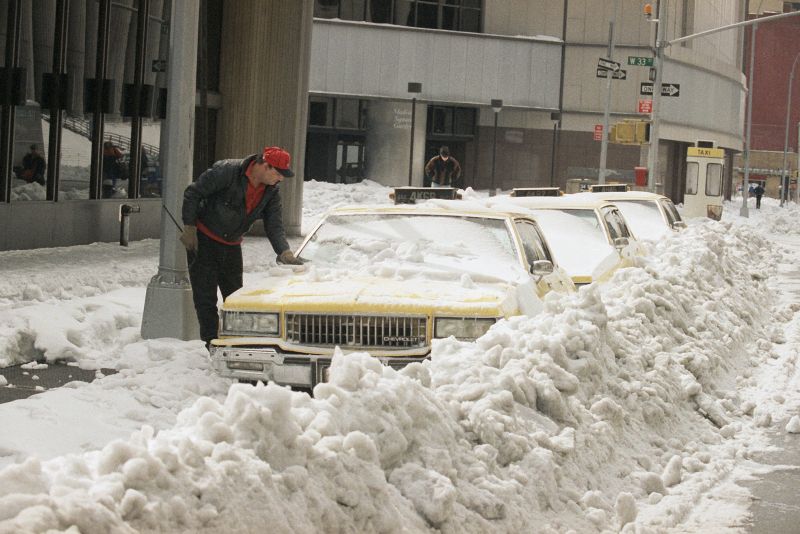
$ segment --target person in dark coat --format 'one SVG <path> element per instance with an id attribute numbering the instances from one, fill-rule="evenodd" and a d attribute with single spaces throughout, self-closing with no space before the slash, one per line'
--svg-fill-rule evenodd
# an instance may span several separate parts
<path id="1" fill-rule="evenodd" d="M 760 209 L 761 205 L 761 200 L 765 190 L 761 184 L 760 183 L 754 188 L 753 193 L 756 198 L 756 209 Z"/>
<path id="2" fill-rule="evenodd" d="M 20 176 L 23 179 L 28 183 L 35 182 L 44 185 L 45 183 L 45 178 L 46 162 L 39 152 L 36 143 L 29 146 L 30 151 L 22 158 L 22 170 Z"/>
<path id="3" fill-rule="evenodd" d="M 441 186 L 450 187 L 460 187 L 461 167 L 458 161 L 454 158 L 450 156 L 449 148 L 446 146 L 441 146 L 438 155 L 430 159 L 425 167 L 425 176 L 431 180 L 431 187 L 437 187 Z"/>
<path id="4" fill-rule="evenodd" d="M 102 198 L 112 198 L 116 190 L 117 181 L 123 178 L 121 158 L 122 158 L 122 153 L 116 145 L 110 141 L 105 141 L 103 147 L 103 171 L 102 194 Z"/>
<path id="5" fill-rule="evenodd" d="M 245 158 L 218 161 L 185 189 L 182 209 L 183 231 L 180 239 L 186 248 L 194 303 L 200 327 L 200 334 L 207 347 L 218 334 L 217 288 L 224 299 L 242 286 L 243 270 L 241 246 L 243 236 L 257 219 L 261 218 L 268 238 L 279 262 L 286 264 L 303 264 L 290 250 L 282 223 L 281 202 L 278 185 L 286 177 L 292 177 L 289 153 L 278 147 L 266 147 L 262 152 Z"/>

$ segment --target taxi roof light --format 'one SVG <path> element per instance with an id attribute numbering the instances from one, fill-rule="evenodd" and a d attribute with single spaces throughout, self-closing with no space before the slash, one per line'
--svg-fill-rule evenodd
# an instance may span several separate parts
<path id="1" fill-rule="evenodd" d="M 454 200 L 462 198 L 457 189 L 452 187 L 423 187 L 403 186 L 401 187 L 396 187 L 393 192 L 389 195 L 395 204 L 414 204 L 418 201 L 433 199 Z"/>
<path id="2" fill-rule="evenodd" d="M 529 188 L 514 188 L 509 196 L 516 197 L 532 197 L 546 196 L 555 197 L 562 196 L 563 194 L 559 187 L 533 187 Z"/>

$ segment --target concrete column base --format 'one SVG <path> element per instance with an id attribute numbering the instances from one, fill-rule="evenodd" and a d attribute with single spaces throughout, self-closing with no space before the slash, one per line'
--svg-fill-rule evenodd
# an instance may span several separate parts
<path id="1" fill-rule="evenodd" d="M 187 279 L 177 280 L 169 280 L 161 273 L 152 278 L 147 288 L 145 304 L 141 328 L 141 336 L 145 339 L 150 339 L 166 337 L 188 340 L 200 339 L 199 325 L 193 303 L 191 287 Z"/>

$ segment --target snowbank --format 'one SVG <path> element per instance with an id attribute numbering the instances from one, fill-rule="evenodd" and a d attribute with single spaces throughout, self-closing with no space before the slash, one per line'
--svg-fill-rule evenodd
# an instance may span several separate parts
<path id="1" fill-rule="evenodd" d="M 780 325 L 795 316 L 790 309 L 771 309 L 772 296 L 765 281 L 778 258 L 767 241 L 738 224 L 705 222 L 657 244 L 642 266 L 619 271 L 608 284 L 587 286 L 572 296 L 550 295 L 540 316 L 502 321 L 475 344 L 446 340 L 435 343 L 431 361 L 396 372 L 364 354 L 336 355 L 330 383 L 317 386 L 314 397 L 273 386 L 232 385 L 225 399 L 201 398 L 178 416 L 176 426 L 156 432 L 147 425 L 130 438 L 111 442 L 99 451 L 41 460 L 31 458 L 0 471 L 0 531 L 64 529 L 75 525 L 82 531 L 257 532 L 268 522 L 272 531 L 420 531 L 471 532 L 504 531 L 581 532 L 668 528 L 684 519 L 704 490 L 730 474 L 736 462 L 747 457 L 757 435 L 753 410 L 736 390 L 762 361 L 772 359 L 772 342 L 780 339 Z"/>

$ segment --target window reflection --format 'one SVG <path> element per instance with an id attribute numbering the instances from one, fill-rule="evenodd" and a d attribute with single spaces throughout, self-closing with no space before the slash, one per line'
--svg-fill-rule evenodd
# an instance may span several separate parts
<path id="1" fill-rule="evenodd" d="M 46 200 L 47 144 L 49 133 L 49 122 L 42 114 L 38 102 L 29 100 L 25 106 L 16 106 L 15 136 L 12 168 L 13 172 L 11 188 L 11 201 Z"/>

